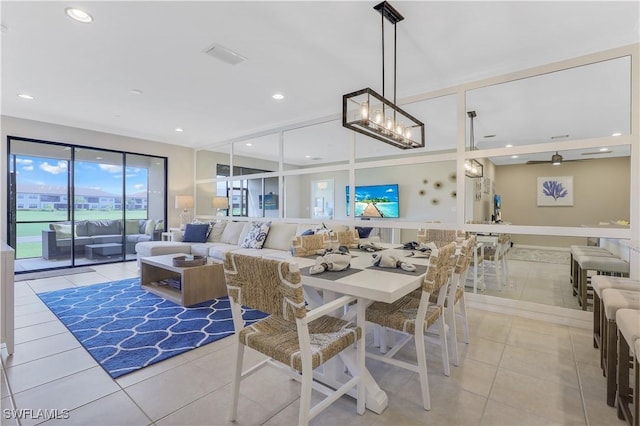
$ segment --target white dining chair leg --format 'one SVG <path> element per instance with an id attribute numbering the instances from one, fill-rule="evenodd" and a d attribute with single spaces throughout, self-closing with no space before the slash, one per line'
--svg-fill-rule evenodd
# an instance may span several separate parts
<path id="1" fill-rule="evenodd" d="M 303 371 L 301 379 L 301 392 L 300 397 L 299 418 L 298 425 L 308 425 L 309 422 L 311 398 L 312 387 L 313 373 L 311 370 L 310 365 L 306 372 L 303 365 Z"/>
<path id="2" fill-rule="evenodd" d="M 422 394 L 423 406 L 425 410 L 431 410 L 430 393 L 428 381 L 428 372 L 426 358 L 426 352 L 424 336 L 417 333 L 414 336 L 415 343 L 419 377 Z"/>
<path id="3" fill-rule="evenodd" d="M 359 299 L 357 305 L 357 325 L 363 332 L 362 339 L 358 342 L 356 342 L 356 353 L 357 375 L 360 377 L 357 385 L 357 413 L 362 416 L 365 412 L 366 394 L 365 374 L 366 366 L 365 360 L 366 356 L 364 331 L 366 327 L 366 305 L 363 299 Z"/>
<path id="4" fill-rule="evenodd" d="M 386 327 L 378 326 L 377 325 L 379 337 L 379 347 L 380 353 L 384 354 L 387 353 L 388 347 L 387 341 L 388 335 Z"/>
<path id="5" fill-rule="evenodd" d="M 232 395 L 229 413 L 229 421 L 235 421 L 237 417 L 237 411 L 239 399 L 239 394 L 242 371 L 244 349 L 244 345 L 239 342 L 237 337 L 234 335 L 236 348 L 235 353 L 236 355 L 233 361 Z"/>
<path id="6" fill-rule="evenodd" d="M 504 281 L 505 285 L 508 285 L 508 278 L 509 274 L 508 269 L 508 264 L 506 254 L 506 252 L 503 256 L 503 265 L 504 277 Z"/>
<path id="7" fill-rule="evenodd" d="M 455 304 L 451 303 L 447 308 L 447 314 L 449 317 L 446 325 L 448 329 L 447 336 L 449 340 L 449 344 L 451 345 L 451 352 L 452 362 L 454 366 L 459 366 L 459 355 L 457 341 L 456 317 L 455 308 Z"/>
<path id="8" fill-rule="evenodd" d="M 380 326 L 374 324 L 372 332 L 373 336 L 373 346 L 376 347 L 380 347 Z"/>
<path id="9" fill-rule="evenodd" d="M 445 319 L 445 314 L 439 318 L 440 325 L 439 329 L 440 337 L 440 341 L 444 374 L 446 376 L 450 376 L 450 371 L 448 350 L 447 337 L 447 325 Z"/>
<path id="10" fill-rule="evenodd" d="M 463 334 L 463 343 L 468 344 L 470 340 L 469 337 L 469 330 L 467 318 L 465 297 L 461 297 L 463 298 L 460 298 L 457 304 L 460 308 L 460 316 L 462 320 Z"/>
<path id="11" fill-rule="evenodd" d="M 503 276 L 502 272 L 501 259 L 496 259 L 493 263 L 496 277 L 496 281 L 498 285 L 498 290 L 502 292 L 503 286 Z"/>

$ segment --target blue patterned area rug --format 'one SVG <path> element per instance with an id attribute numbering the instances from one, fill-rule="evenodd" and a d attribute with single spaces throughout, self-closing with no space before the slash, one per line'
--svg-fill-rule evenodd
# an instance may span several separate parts
<path id="1" fill-rule="evenodd" d="M 125 280 L 59 290 L 37 294 L 40 298 L 109 374 L 115 378 L 233 334 L 234 329 L 228 297 L 219 298 L 186 308 L 148 292 L 140 288 L 139 277 Z M 245 308 L 244 318 L 247 323 L 252 323 L 267 316 L 262 312 Z"/>

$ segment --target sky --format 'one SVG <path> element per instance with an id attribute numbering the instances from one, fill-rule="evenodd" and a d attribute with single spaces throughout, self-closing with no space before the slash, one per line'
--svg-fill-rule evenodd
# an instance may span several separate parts
<path id="1" fill-rule="evenodd" d="M 17 182 L 27 184 L 61 186 L 67 186 L 68 161 L 48 158 L 25 156 L 16 156 L 16 162 Z M 122 194 L 122 166 L 83 161 L 76 161 L 75 179 L 79 184 L 75 186 L 97 189 L 116 195 Z M 130 194 L 147 191 L 148 184 L 147 177 L 148 173 L 146 169 L 135 167 L 126 167 L 126 193 Z"/>

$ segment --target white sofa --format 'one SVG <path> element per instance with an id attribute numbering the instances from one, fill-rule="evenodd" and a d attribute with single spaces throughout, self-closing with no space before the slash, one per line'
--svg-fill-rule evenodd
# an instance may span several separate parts
<path id="1" fill-rule="evenodd" d="M 173 241 L 151 241 L 138 243 L 135 247 L 139 266 L 142 257 L 181 253 L 206 256 L 222 261 L 226 252 L 230 251 L 253 256 L 276 258 L 290 257 L 291 246 L 295 237 L 310 229 L 314 231 L 322 227 L 322 224 L 307 224 L 272 222 L 263 245 L 261 249 L 240 247 L 253 222 L 239 222 L 222 221 L 214 223 L 206 243 L 182 242 L 182 232 L 173 232 Z M 348 230 L 346 225 L 336 225 L 330 228 L 335 232 Z"/>

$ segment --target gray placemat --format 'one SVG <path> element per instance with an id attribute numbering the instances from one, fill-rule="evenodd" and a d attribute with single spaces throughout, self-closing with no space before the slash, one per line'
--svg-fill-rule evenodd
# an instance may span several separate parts
<path id="1" fill-rule="evenodd" d="M 417 258 L 426 259 L 430 258 L 431 253 L 429 250 L 428 252 L 412 251 L 406 250 L 404 253 L 404 257 L 409 258 Z M 414 253 L 414 255 L 411 254 Z"/>
<path id="2" fill-rule="evenodd" d="M 311 276 L 320 278 L 334 281 L 351 275 L 363 271 L 360 269 L 356 269 L 351 267 L 345 270 L 341 271 L 326 271 L 318 274 L 310 275 L 309 271 L 311 267 L 300 268 L 301 275 L 307 276 Z"/>
<path id="3" fill-rule="evenodd" d="M 420 275 L 425 273 L 428 267 L 424 265 L 415 265 L 417 269 L 413 272 L 409 272 L 404 270 L 400 268 L 385 268 L 374 266 L 370 266 L 365 269 L 368 269 L 378 270 L 382 271 L 394 273 L 398 273 L 408 275 Z"/>

